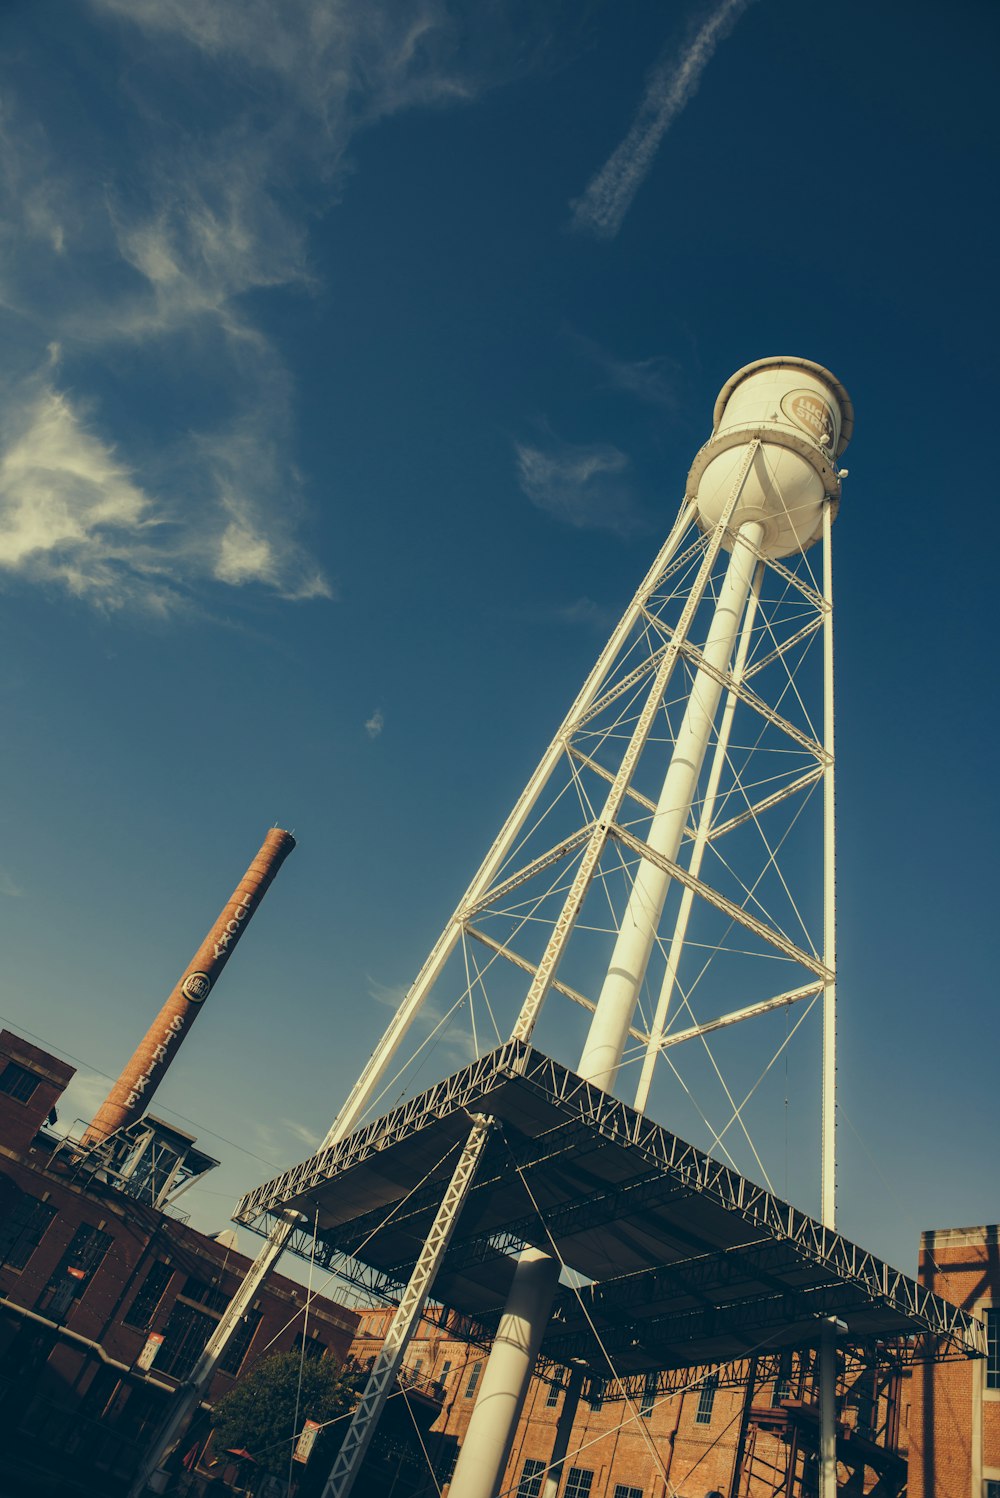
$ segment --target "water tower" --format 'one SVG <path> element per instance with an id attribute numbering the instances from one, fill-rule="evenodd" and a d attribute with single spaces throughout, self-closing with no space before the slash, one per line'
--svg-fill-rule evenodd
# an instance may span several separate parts
<path id="1" fill-rule="evenodd" d="M 492 1350 L 450 1490 L 452 1498 L 495 1498 L 536 1357 L 630 1387 L 630 1380 L 730 1362 L 756 1337 L 772 1352 L 821 1341 L 825 1389 L 822 1448 L 823 1498 L 836 1491 L 831 1373 L 838 1325 L 864 1327 L 866 1336 L 929 1335 L 969 1345 L 972 1323 L 839 1237 L 834 1228 L 835 973 L 832 527 L 854 415 L 844 386 L 818 363 L 782 356 L 747 365 L 726 383 L 669 536 L 315 1156 L 244 1198 L 236 1219 L 270 1236 L 241 1294 L 244 1304 L 287 1242 L 332 1263 L 346 1254 L 365 1284 L 399 1306 L 329 1480 L 324 1498 L 346 1498 L 427 1298 L 472 1318 L 492 1336 Z M 777 1196 L 765 1159 L 776 1125 L 760 1102 L 797 1037 L 810 1034 L 822 1083 L 807 1086 L 806 1163 L 793 1186 L 818 1212 L 808 1217 Z M 428 1090 L 372 1119 L 402 1040 L 425 1024 L 431 992 L 434 1013 L 468 1015 L 475 1059 Z M 676 1057 L 695 1053 L 716 1089 L 715 1113 L 700 1106 Z M 701 1289 L 695 1310 L 686 1298 L 694 1275 Z"/>

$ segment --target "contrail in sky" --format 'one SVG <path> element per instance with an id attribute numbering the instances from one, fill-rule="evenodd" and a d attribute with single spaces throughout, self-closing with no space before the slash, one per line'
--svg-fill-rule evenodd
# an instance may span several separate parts
<path id="1" fill-rule="evenodd" d="M 614 238 L 635 195 L 650 168 L 664 134 L 698 88 L 704 70 L 719 44 L 751 0 L 723 0 L 701 27 L 681 57 L 663 61 L 656 66 L 627 135 L 588 185 L 582 196 L 571 204 L 573 226 L 604 238 Z"/>

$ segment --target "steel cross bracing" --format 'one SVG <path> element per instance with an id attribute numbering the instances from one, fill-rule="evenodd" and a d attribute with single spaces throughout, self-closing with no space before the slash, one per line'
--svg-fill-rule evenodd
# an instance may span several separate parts
<path id="1" fill-rule="evenodd" d="M 656 796 L 696 670 L 722 687 L 734 728 L 715 748 L 713 807 L 708 814 L 703 774 L 680 853 L 661 864 L 672 890 L 646 982 L 655 991 L 655 964 L 677 959 L 671 1012 L 657 1014 L 655 1034 L 643 1007 L 628 1031 L 637 1046 L 678 1058 L 681 1040 L 696 1040 L 723 1080 L 708 1041 L 721 1043 L 736 1021 L 755 1019 L 755 1034 L 806 985 L 789 988 L 789 963 L 822 980 L 832 1016 L 832 968 L 814 910 L 803 908 L 790 870 L 796 841 L 821 846 L 806 817 L 818 779 L 830 784 L 832 736 L 817 733 L 823 703 L 810 689 L 809 648 L 831 619 L 829 588 L 817 584 L 807 555 L 776 563 L 728 524 L 762 446 L 748 442 L 719 525 L 703 536 L 694 532 L 694 505 L 686 499 L 672 531 L 362 1073 L 328 1136 L 331 1151 L 380 1103 L 380 1086 L 399 1094 L 400 1075 L 388 1079 L 393 1059 L 433 990 L 437 1013 L 468 1015 L 476 1050 L 511 1033 L 524 1040 L 532 1034 L 550 990 L 572 1001 L 571 1017 L 592 1007 L 587 990 L 619 928 L 636 868 L 656 862 L 647 839 Z M 727 562 L 722 548 L 747 547 L 757 563 L 754 628 L 746 627 L 742 676 L 709 663 L 700 647 Z M 714 975 L 732 955 L 756 958 L 755 981 L 734 1010 L 731 983 Z M 681 893 L 692 896 L 697 914 L 683 940 L 668 926 Z M 684 852 L 701 837 L 706 867 L 692 872 Z M 294 1228 L 287 1222 L 274 1226 L 274 1259 Z M 753 1075 L 765 1076 L 773 1057 L 754 1054 Z M 732 1115 L 748 1137 L 745 1102 Z M 490 954 L 480 966 L 476 946 Z M 311 1161 L 298 1168 L 308 1178 Z"/>
<path id="2" fill-rule="evenodd" d="M 681 1046 L 693 1042 L 711 1060 L 727 1099 L 726 1129 L 710 1126 L 710 1137 L 721 1138 L 733 1122 L 746 1133 L 752 1121 L 729 1095 L 750 1096 L 788 1035 L 769 1027 L 769 1016 L 831 984 L 832 970 L 825 962 L 821 912 L 799 896 L 800 867 L 823 843 L 810 799 L 828 772 L 831 756 L 824 742 L 821 679 L 810 654 L 831 611 L 806 555 L 774 563 L 741 536 L 759 563 L 741 668 L 722 669 L 704 659 L 702 619 L 713 606 L 730 537 L 721 529 L 700 535 L 686 504 L 668 540 L 427 962 L 366 1076 L 369 1108 L 375 1071 L 383 1075 L 392 1052 L 433 987 L 435 1013 L 470 1026 L 476 1049 L 532 1031 L 549 991 L 585 1016 L 595 1007 L 601 947 L 616 935 L 636 868 L 650 862 L 670 875 L 672 889 L 647 975 L 647 991 L 630 1028 L 626 1067 L 648 1052 L 641 1092 L 649 1093 L 656 1057 L 670 1051 L 672 1069 L 691 1070 Z M 676 861 L 658 859 L 647 840 L 659 778 L 675 736 L 693 672 L 700 671 L 723 687 L 730 724 L 711 770 L 711 809 L 702 788 Z M 726 1039 L 734 1024 L 752 1020 L 761 1036 L 749 1047 L 734 1048 Z M 744 955 L 751 963 L 734 1006 L 728 963 Z M 671 982 L 653 1025 L 658 964 L 662 974 L 669 950 Z M 690 897 L 681 927 L 675 924 L 677 900 Z M 752 448 L 733 488 L 737 491 L 755 457 Z M 760 1110 L 776 1071 L 749 1107 Z M 396 1094 L 406 1086 L 406 1068 L 391 1081 Z M 566 1033 L 582 1035 L 575 1018 Z"/>

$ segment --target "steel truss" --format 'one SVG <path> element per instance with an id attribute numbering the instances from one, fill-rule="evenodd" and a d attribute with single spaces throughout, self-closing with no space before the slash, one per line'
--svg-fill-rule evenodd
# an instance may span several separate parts
<path id="1" fill-rule="evenodd" d="M 657 1057 L 670 1050 L 672 1068 L 682 1061 L 678 1045 L 693 1041 L 706 1052 L 715 1032 L 752 1019 L 764 1035 L 754 1051 L 766 1066 L 767 1017 L 798 997 L 832 992 L 833 968 L 826 960 L 821 914 L 799 908 L 782 868 L 787 839 L 803 837 L 810 796 L 833 768 L 816 680 L 808 650 L 829 626 L 833 604 L 805 556 L 772 562 L 746 536 L 735 542 L 724 526 L 703 536 L 686 501 L 665 544 L 373 1056 L 341 1116 L 342 1132 L 356 1125 L 392 1055 L 433 988 L 436 1010 L 472 1017 L 473 1040 L 480 1050 L 512 1033 L 527 1039 L 549 994 L 593 1013 L 597 995 L 587 990 L 600 966 L 595 936 L 617 932 L 635 868 L 651 863 L 669 875 L 675 894 L 663 917 L 666 924 L 682 894 L 690 901 L 680 922 L 658 933 L 648 983 L 670 955 L 659 1012 L 635 1015 L 629 1039 L 649 1053 L 640 1089 L 645 1106 Z M 717 683 L 724 695 L 723 719 L 703 783 L 676 860 L 656 860 L 647 836 L 657 788 L 695 672 Z M 724 667 L 707 660 L 701 642 L 727 560 L 723 548 L 736 544 L 758 562 L 739 660 Z M 719 958 L 748 945 L 763 962 L 752 968 L 738 1008 L 713 975 Z M 720 1139 L 734 1122 L 746 1135 L 748 1122 L 723 1081 L 731 1115 L 714 1137 Z M 752 442 L 733 488 L 736 496 L 760 449 Z M 811 846 L 823 847 L 817 826 Z M 796 983 L 787 965 L 803 970 Z"/>
<path id="2" fill-rule="evenodd" d="M 411 1262 L 387 1264 L 379 1255 L 379 1221 L 413 1240 L 436 1207 L 455 1147 L 467 1134 L 470 1115 L 489 1114 L 499 1119 L 512 1147 L 496 1139 L 483 1157 L 481 1184 L 468 1189 L 476 1229 L 458 1230 L 440 1271 L 445 1281 L 470 1264 L 522 1243 L 561 1243 L 566 1261 L 586 1275 L 593 1264 L 584 1256 L 573 1262 L 573 1247 L 623 1220 L 642 1220 L 651 1236 L 649 1272 L 603 1281 L 583 1292 L 594 1318 L 656 1343 L 648 1362 L 683 1361 L 683 1344 L 702 1337 L 818 1322 L 816 1318 L 848 1310 L 880 1325 L 887 1336 L 908 1332 L 967 1356 L 984 1353 L 983 1328 L 975 1318 L 537 1050 L 515 1039 L 243 1198 L 235 1220 L 252 1227 L 262 1214 L 292 1209 L 318 1215 L 320 1237 L 339 1252 L 354 1252 L 399 1285 Z M 425 1187 L 403 1199 L 391 1191 L 359 1214 L 338 1204 L 386 1178 L 429 1149 L 440 1162 Z M 557 1360 L 585 1355 L 593 1334 L 572 1327 L 574 1297 L 563 1291 L 558 1325 L 547 1334 L 543 1350 Z M 600 1150 L 613 1165 L 612 1179 L 566 1201 L 562 1182 L 581 1159 L 594 1171 Z M 541 1201 L 541 1211 L 491 1220 L 488 1203 L 526 1177 L 537 1182 L 521 1199 Z M 695 1297 L 702 1306 L 656 1317 L 679 1293 Z M 717 1252 L 696 1252 L 707 1231 L 727 1238 Z M 687 1254 L 677 1255 L 676 1240 L 687 1232 L 692 1242 Z M 749 1294 L 727 1298 L 742 1282 L 758 1287 Z M 656 1211 L 667 1207 L 670 1223 L 658 1229 Z M 480 1308 L 455 1305 L 455 1309 L 477 1317 Z M 714 1212 L 707 1230 L 702 1216 L 708 1206 Z M 524 1137 L 529 1118 L 537 1132 Z"/>

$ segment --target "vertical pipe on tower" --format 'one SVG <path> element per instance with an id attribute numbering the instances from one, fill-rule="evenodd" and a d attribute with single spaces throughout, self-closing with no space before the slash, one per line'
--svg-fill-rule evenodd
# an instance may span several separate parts
<path id="1" fill-rule="evenodd" d="M 732 675 L 734 686 L 728 690 L 688 867 L 689 874 L 699 877 L 710 833 L 722 772 L 727 760 L 730 736 L 738 697 L 734 685 L 742 681 L 757 614 L 757 605 L 763 566 L 758 564 L 744 619 Z M 679 967 L 695 898 L 695 891 L 688 886 L 683 891 L 669 947 L 665 970 L 633 1106 L 639 1112 L 645 1111 L 652 1083 L 656 1062 L 661 1052 Z"/>
<path id="2" fill-rule="evenodd" d="M 85 1145 L 95 1144 L 142 1116 L 182 1042 L 285 858 L 296 845 L 289 832 L 273 827 L 240 882 L 89 1125 L 82 1139 Z"/>
<path id="3" fill-rule="evenodd" d="M 489 1357 L 449 1490 L 453 1498 L 493 1498 L 498 1490 L 559 1279 L 559 1261 L 533 1248 L 520 1258 L 494 1345 Z M 755 518 L 741 524 L 702 653 L 705 664 L 698 669 L 646 840 L 654 850 L 672 862 L 676 857 L 697 786 L 756 565 L 756 553 L 764 533 L 763 523 Z M 577 1071 L 582 1077 L 607 1091 L 614 1085 L 671 877 L 643 860 L 638 870 Z"/>
<path id="4" fill-rule="evenodd" d="M 720 678 L 728 669 L 756 563 L 756 551 L 765 530 L 761 521 L 751 520 L 741 526 L 702 654 L 707 665 L 698 669 L 647 838 L 648 846 L 668 860 L 675 861 L 695 795 L 723 687 Z M 608 1091 L 614 1084 L 671 878 L 654 864 L 643 861 L 637 872 L 578 1069 L 580 1075 Z"/>

